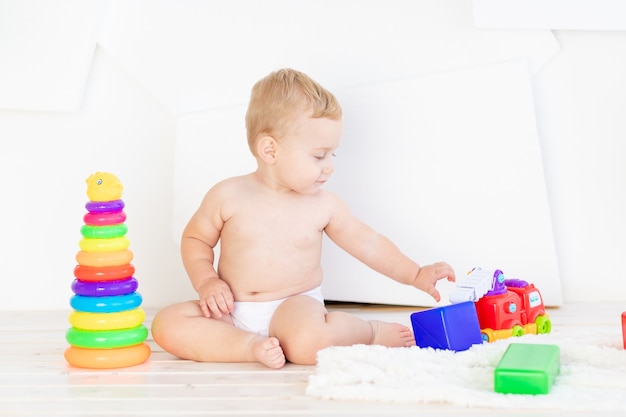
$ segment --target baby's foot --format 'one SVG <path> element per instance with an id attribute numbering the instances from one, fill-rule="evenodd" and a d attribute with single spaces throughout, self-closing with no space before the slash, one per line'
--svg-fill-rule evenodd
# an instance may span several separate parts
<path id="1" fill-rule="evenodd" d="M 372 328 L 373 334 L 371 345 L 381 345 L 389 347 L 406 347 L 415 346 L 415 340 L 413 332 L 406 326 L 396 323 L 390 323 L 374 320 L 369 321 Z"/>
<path id="2" fill-rule="evenodd" d="M 256 360 L 261 363 L 270 368 L 277 369 L 283 367 L 286 361 L 283 350 L 279 343 L 278 339 L 274 337 L 267 337 L 259 336 L 252 342 L 252 353 Z"/>

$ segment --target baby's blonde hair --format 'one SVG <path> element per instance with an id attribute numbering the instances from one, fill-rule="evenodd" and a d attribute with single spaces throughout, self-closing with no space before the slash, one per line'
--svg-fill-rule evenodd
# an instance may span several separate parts
<path id="1" fill-rule="evenodd" d="M 297 70 L 286 68 L 271 73 L 257 82 L 252 88 L 250 100 L 245 120 L 246 124 L 248 144 L 253 155 L 257 153 L 255 147 L 257 139 L 264 135 L 271 136 L 278 140 L 282 138 L 290 127 L 290 122 L 298 115 L 310 110 L 312 118 L 327 118 L 338 121 L 342 116 L 342 110 L 335 96 L 307 75 Z"/>

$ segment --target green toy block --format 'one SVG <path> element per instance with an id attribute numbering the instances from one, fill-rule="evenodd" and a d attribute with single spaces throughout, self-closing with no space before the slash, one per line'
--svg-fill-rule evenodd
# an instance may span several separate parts
<path id="1" fill-rule="evenodd" d="M 556 345 L 511 343 L 508 347 L 495 370 L 494 377 L 494 391 L 501 393 L 526 394 L 547 394 L 560 371 L 560 349 Z"/>

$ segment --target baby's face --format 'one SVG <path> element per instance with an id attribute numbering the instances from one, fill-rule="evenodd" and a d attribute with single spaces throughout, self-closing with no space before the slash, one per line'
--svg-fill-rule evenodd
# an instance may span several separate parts
<path id="1" fill-rule="evenodd" d="M 276 166 L 281 181 L 285 187 L 302 194 L 315 194 L 328 179 L 334 170 L 333 160 L 334 152 L 338 148 L 343 131 L 343 125 L 341 120 L 335 120 L 324 118 L 311 118 L 307 112 L 297 118 L 291 131 L 280 140 L 278 147 Z"/>

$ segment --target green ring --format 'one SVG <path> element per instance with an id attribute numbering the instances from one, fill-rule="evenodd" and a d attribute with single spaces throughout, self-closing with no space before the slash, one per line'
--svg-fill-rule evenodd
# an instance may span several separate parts
<path id="1" fill-rule="evenodd" d="M 148 333 L 148 329 L 142 324 L 139 326 L 127 329 L 98 331 L 90 330 L 83 330 L 72 327 L 66 332 L 66 339 L 69 344 L 76 347 L 98 349 L 106 349 L 126 347 L 139 344 L 146 340 Z"/>
<path id="2" fill-rule="evenodd" d="M 125 223 L 122 223 L 114 225 L 101 226 L 83 225 L 81 228 L 81 233 L 83 237 L 88 238 L 98 238 L 105 239 L 119 237 L 123 236 L 127 233 L 128 229 Z"/>

